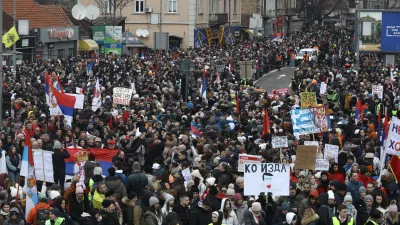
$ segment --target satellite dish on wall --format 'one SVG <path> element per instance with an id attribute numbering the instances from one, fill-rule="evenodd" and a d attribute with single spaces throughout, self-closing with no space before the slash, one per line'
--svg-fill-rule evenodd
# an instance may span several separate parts
<path id="1" fill-rule="evenodd" d="M 148 30 L 143 30 L 143 34 L 142 32 L 143 37 L 148 37 L 149 35 L 149 34 Z"/>
<path id="2" fill-rule="evenodd" d="M 137 29 L 136 31 L 136 35 L 139 37 L 143 36 L 143 33 L 142 35 L 143 31 L 142 29 Z"/>
<path id="3" fill-rule="evenodd" d="M 86 17 L 91 20 L 95 20 L 100 15 L 100 11 L 98 7 L 92 4 L 91 4 L 86 7 Z"/>
<path id="4" fill-rule="evenodd" d="M 72 9 L 72 13 L 71 11 L 73 17 L 77 20 L 83 20 L 86 16 L 87 13 L 86 8 L 84 5 L 80 4 L 76 4 Z"/>

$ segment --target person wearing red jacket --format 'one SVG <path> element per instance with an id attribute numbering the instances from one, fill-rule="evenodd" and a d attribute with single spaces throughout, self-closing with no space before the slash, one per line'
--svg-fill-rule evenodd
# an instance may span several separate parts
<path id="1" fill-rule="evenodd" d="M 333 163 L 330 168 L 328 173 L 328 177 L 331 181 L 335 180 L 339 181 L 343 183 L 345 182 L 344 174 L 344 170 L 343 168 L 339 168 L 339 165 L 337 163 Z"/>
<path id="2" fill-rule="evenodd" d="M 363 183 L 365 188 L 367 188 L 368 183 L 376 183 L 377 181 L 370 176 L 370 172 L 368 167 L 363 165 L 361 165 L 360 168 L 360 173 L 358 175 L 358 180 Z"/>
<path id="3" fill-rule="evenodd" d="M 321 176 L 319 180 L 318 179 L 318 183 L 317 190 L 319 194 L 326 193 L 328 190 L 329 192 L 329 187 L 330 181 L 328 177 L 328 172 L 326 171 L 322 171 L 321 174 Z"/>

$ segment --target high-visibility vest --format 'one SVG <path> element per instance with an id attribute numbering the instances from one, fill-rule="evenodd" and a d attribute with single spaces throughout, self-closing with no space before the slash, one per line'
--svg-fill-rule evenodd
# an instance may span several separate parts
<path id="1" fill-rule="evenodd" d="M 367 220 L 367 222 L 365 224 L 369 222 L 373 223 L 374 225 L 378 225 L 375 221 L 371 220 Z"/>
<path id="2" fill-rule="evenodd" d="M 333 225 L 339 225 L 341 224 L 339 220 L 335 215 L 333 218 L 332 216 Z M 352 216 L 350 219 L 351 220 L 347 219 L 347 225 L 352 225 L 354 224 L 354 220 Z"/>
<path id="3" fill-rule="evenodd" d="M 397 115 L 397 110 L 392 110 L 392 115 L 395 116 Z"/>

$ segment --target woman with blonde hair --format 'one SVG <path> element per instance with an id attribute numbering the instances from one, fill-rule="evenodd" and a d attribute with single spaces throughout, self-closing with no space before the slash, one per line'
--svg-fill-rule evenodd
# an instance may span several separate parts
<path id="1" fill-rule="evenodd" d="M 317 225 L 318 223 L 319 217 L 312 208 L 308 208 L 304 210 L 304 216 L 302 220 L 301 221 L 301 225 Z"/>
<path id="2" fill-rule="evenodd" d="M 385 220 L 387 224 L 388 225 L 400 225 L 398 209 L 396 203 L 392 201 L 390 206 L 389 207 L 388 212 L 385 213 Z"/>

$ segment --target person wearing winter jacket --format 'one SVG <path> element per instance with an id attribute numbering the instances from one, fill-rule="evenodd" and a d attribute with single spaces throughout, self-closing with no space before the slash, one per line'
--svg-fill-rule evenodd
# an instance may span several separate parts
<path id="1" fill-rule="evenodd" d="M 352 197 L 350 193 L 348 192 L 345 197 L 344 200 L 343 204 L 347 207 L 348 216 L 349 215 L 354 219 L 354 223 L 356 223 L 357 214 L 357 210 L 355 206 L 352 203 Z"/>
<path id="2" fill-rule="evenodd" d="M 286 203 L 286 202 L 282 204 L 281 208 L 277 209 L 275 214 L 272 219 L 272 225 L 282 225 L 286 220 L 286 214 L 290 212 L 290 207 L 289 203 Z"/>
<path id="3" fill-rule="evenodd" d="M 171 195 L 167 193 L 163 193 L 165 200 L 163 207 L 161 208 L 161 212 L 164 219 L 167 215 L 168 215 L 168 213 L 173 211 L 174 204 L 175 198 Z"/>
<path id="4" fill-rule="evenodd" d="M 25 221 L 20 217 L 20 212 L 17 207 L 16 209 L 15 207 L 13 208 L 11 208 L 8 219 L 4 221 L 3 225 L 25 225 Z"/>
<path id="5" fill-rule="evenodd" d="M 163 219 L 159 203 L 159 200 L 155 197 L 150 197 L 149 202 L 150 208 L 145 212 L 143 216 L 147 225 L 157 225 L 162 224 Z"/>
<path id="6" fill-rule="evenodd" d="M 118 202 L 121 202 L 121 199 L 126 196 L 126 190 L 125 186 L 122 182 L 122 180 L 118 179 L 119 178 L 115 176 L 116 171 L 114 167 L 110 167 L 108 170 L 109 176 L 105 177 L 105 183 L 108 191 L 114 191 L 116 195 L 116 198 Z"/>
<path id="7" fill-rule="evenodd" d="M 297 222 L 298 217 L 297 217 L 295 213 L 291 212 L 289 213 L 287 213 L 286 216 L 286 221 L 282 224 L 285 225 L 295 225 Z"/>
<path id="8" fill-rule="evenodd" d="M 315 210 L 317 210 L 318 196 L 319 196 L 317 191 L 316 190 L 312 190 L 309 195 L 308 198 L 303 199 L 300 204 L 298 208 L 297 213 L 300 221 L 302 218 L 303 220 L 304 210 L 308 208 L 312 208 Z"/>
<path id="9" fill-rule="evenodd" d="M 99 219 L 103 225 L 120 225 L 119 220 L 117 214 L 115 210 L 115 207 L 112 200 L 106 199 L 104 199 L 102 203 L 103 210 L 102 208 L 101 213 L 101 218 Z"/>
<path id="10" fill-rule="evenodd" d="M 21 155 L 17 153 L 17 151 L 16 146 L 12 145 L 9 149 L 6 158 L 6 163 L 8 171 L 8 177 L 17 183 L 20 172 L 21 164 L 22 163 L 21 159 Z"/>
<path id="11" fill-rule="evenodd" d="M 265 214 L 262 210 L 261 204 L 258 202 L 253 202 L 252 206 L 244 213 L 244 224 L 247 225 L 267 225 L 265 218 Z"/>
<path id="12" fill-rule="evenodd" d="M 332 220 L 332 225 L 351 225 L 355 224 L 354 219 L 351 215 L 349 215 L 348 211 L 347 206 L 346 206 L 342 204 L 338 206 L 338 214 L 337 216 L 333 216 L 331 220 Z"/>
<path id="13" fill-rule="evenodd" d="M 183 225 L 190 225 L 190 209 L 194 210 L 199 206 L 193 206 L 193 208 L 189 208 L 190 200 L 188 196 L 186 195 L 182 195 L 179 199 L 179 203 L 174 206 L 172 210 L 179 216 L 179 220 L 181 221 Z"/>
<path id="14" fill-rule="evenodd" d="M 314 225 L 318 224 L 319 217 L 312 208 L 308 208 L 304 210 L 304 216 L 302 220 L 301 221 L 301 225 Z"/>
<path id="15" fill-rule="evenodd" d="M 243 225 L 244 223 L 244 213 L 248 208 L 247 204 L 243 203 L 243 198 L 241 194 L 240 193 L 236 193 L 234 196 L 234 202 L 232 205 L 232 207 L 237 216 L 239 224 L 239 225 Z"/>
<path id="16" fill-rule="evenodd" d="M 391 204 L 388 211 L 385 215 L 385 220 L 387 224 L 388 225 L 400 225 L 399 215 L 398 208 L 396 204 Z"/>
<path id="17" fill-rule="evenodd" d="M 131 225 L 134 224 L 135 208 L 135 207 L 139 207 L 139 208 L 141 207 L 137 205 L 138 197 L 137 199 L 137 194 L 133 192 L 128 192 L 127 196 L 123 198 L 122 197 L 121 204 L 122 202 L 121 207 L 123 208 L 124 220 L 127 224 Z"/>
<path id="18" fill-rule="evenodd" d="M 191 217 L 191 224 L 189 225 L 207 225 L 212 222 L 211 218 L 212 216 L 211 205 L 211 201 L 208 199 L 204 199 L 202 202 L 201 206 L 198 207 L 192 212 Z"/>
<path id="19" fill-rule="evenodd" d="M 6 221 L 8 219 L 11 206 L 9 202 L 5 201 L 1 203 L 0 214 L 0 225 L 3 225 L 4 221 Z"/>
<path id="20" fill-rule="evenodd" d="M 79 184 L 78 183 L 75 189 L 75 193 L 70 195 L 69 202 L 69 213 L 70 215 L 72 220 L 76 222 L 79 222 L 81 216 L 84 212 L 89 213 L 91 208 L 89 202 L 88 197 L 84 192 L 83 187 Z"/>
<path id="21" fill-rule="evenodd" d="M 222 223 L 226 225 L 239 225 L 238 219 L 237 216 L 232 207 L 231 200 L 228 198 L 223 198 L 221 202 L 221 205 L 220 212 L 222 212 L 223 216 Z"/>

